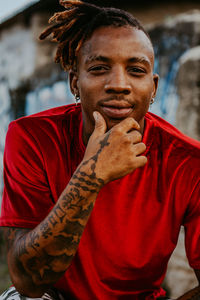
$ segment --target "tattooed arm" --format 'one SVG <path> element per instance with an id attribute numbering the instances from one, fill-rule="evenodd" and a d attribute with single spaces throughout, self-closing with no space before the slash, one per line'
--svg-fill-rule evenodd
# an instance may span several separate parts
<path id="1" fill-rule="evenodd" d="M 21 294 L 31 297 L 39 297 L 53 284 L 62 276 L 69 266 L 76 252 L 83 232 L 92 210 L 98 193 L 103 186 L 110 181 L 117 179 L 144 165 L 147 162 L 146 157 L 140 155 L 145 151 L 145 146 L 141 141 L 141 136 L 137 122 L 130 118 L 125 119 L 106 133 L 106 123 L 101 115 L 97 114 L 95 118 L 95 129 L 89 140 L 83 160 L 77 169 L 52 210 L 49 214 L 37 227 L 32 230 L 12 228 L 5 229 L 5 237 L 7 241 L 8 249 L 8 263 L 11 277 L 14 285 Z"/>

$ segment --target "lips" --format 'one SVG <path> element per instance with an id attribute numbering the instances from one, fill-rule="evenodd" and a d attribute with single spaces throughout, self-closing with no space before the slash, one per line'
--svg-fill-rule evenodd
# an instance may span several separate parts
<path id="1" fill-rule="evenodd" d="M 104 113 L 106 115 L 111 118 L 116 119 L 121 119 L 125 118 L 129 116 L 133 109 L 133 106 L 132 106 L 128 103 L 125 101 L 119 101 L 113 100 L 106 103 L 103 103 L 101 106 L 102 110 Z"/>

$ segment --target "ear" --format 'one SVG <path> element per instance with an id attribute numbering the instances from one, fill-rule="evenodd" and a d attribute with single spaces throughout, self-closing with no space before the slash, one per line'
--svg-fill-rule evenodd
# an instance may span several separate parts
<path id="1" fill-rule="evenodd" d="M 152 97 L 153 99 L 156 95 L 157 90 L 158 86 L 159 76 L 158 74 L 153 74 L 153 79 L 154 85 L 153 90 Z"/>
<path id="2" fill-rule="evenodd" d="M 76 71 L 70 70 L 69 73 L 69 79 L 70 89 L 73 95 L 79 95 L 78 84 L 77 85 L 78 81 L 78 75 Z"/>

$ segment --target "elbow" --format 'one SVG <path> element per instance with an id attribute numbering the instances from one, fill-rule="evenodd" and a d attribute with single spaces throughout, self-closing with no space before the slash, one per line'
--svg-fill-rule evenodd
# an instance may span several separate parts
<path id="1" fill-rule="evenodd" d="M 45 292 L 49 289 L 49 286 L 45 285 L 36 285 L 28 279 L 23 276 L 16 276 L 12 274 L 10 274 L 11 280 L 18 293 L 22 296 L 32 298 L 41 298 Z"/>
<path id="2" fill-rule="evenodd" d="M 24 273 L 23 268 L 19 268 L 19 262 L 17 263 L 12 259 L 8 259 L 8 267 L 12 283 L 20 295 L 31 298 L 41 298 L 44 293 L 49 289 L 49 285 L 42 282 L 40 282 L 34 283 L 34 281 L 31 276 L 29 276 L 25 271 Z"/>
<path id="3" fill-rule="evenodd" d="M 41 298 L 43 296 L 44 292 L 31 290 L 29 290 L 31 289 L 27 290 L 23 288 L 23 289 L 18 288 L 15 286 L 16 289 L 21 296 L 31 298 Z"/>
<path id="4" fill-rule="evenodd" d="M 37 287 L 39 286 L 35 287 L 31 286 L 25 283 L 23 285 L 21 284 L 15 283 L 14 286 L 19 294 L 24 297 L 33 298 L 41 298 L 48 289 L 49 288 Z"/>

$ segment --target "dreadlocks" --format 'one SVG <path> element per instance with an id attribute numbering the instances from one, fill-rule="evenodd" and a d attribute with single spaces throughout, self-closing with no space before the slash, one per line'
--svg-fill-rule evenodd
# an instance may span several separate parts
<path id="1" fill-rule="evenodd" d="M 51 34 L 53 35 L 52 41 L 58 42 L 58 46 L 55 58 L 55 62 L 60 63 L 66 71 L 70 69 L 75 68 L 76 64 L 76 58 L 79 50 L 83 44 L 92 34 L 95 29 L 102 26 L 122 26 L 129 25 L 143 31 L 149 38 L 148 35 L 142 26 L 137 19 L 127 12 L 119 9 L 106 7 L 100 7 L 93 4 L 85 3 L 79 0 L 60 0 L 60 4 L 66 8 L 65 11 L 56 13 L 49 19 L 49 23 L 55 23 L 48 27 L 39 37 L 41 40 L 44 39 Z"/>

